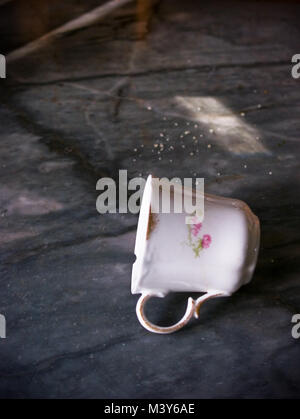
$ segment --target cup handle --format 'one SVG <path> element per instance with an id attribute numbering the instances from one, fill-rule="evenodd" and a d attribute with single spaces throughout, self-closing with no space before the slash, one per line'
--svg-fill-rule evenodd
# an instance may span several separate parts
<path id="1" fill-rule="evenodd" d="M 204 302 L 212 298 L 225 296 L 227 295 L 223 293 L 220 292 L 216 293 L 207 293 L 201 296 L 195 300 L 191 297 L 189 297 L 185 314 L 177 323 L 171 326 L 167 327 L 162 327 L 155 325 L 149 321 L 146 317 L 144 310 L 145 304 L 151 297 L 155 297 L 155 295 L 144 293 L 142 294 L 137 303 L 136 309 L 136 313 L 139 321 L 144 328 L 151 332 L 159 334 L 169 334 L 177 331 L 184 327 L 191 319 L 193 316 L 198 319 L 199 313 L 200 308 Z"/>

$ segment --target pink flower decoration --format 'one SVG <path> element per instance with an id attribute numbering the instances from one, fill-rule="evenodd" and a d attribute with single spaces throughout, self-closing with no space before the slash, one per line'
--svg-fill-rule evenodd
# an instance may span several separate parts
<path id="1" fill-rule="evenodd" d="M 209 248 L 210 245 L 212 240 L 210 235 L 209 234 L 205 234 L 202 239 L 202 247 L 205 248 Z"/>
<path id="2" fill-rule="evenodd" d="M 192 219 L 192 224 L 197 224 L 198 222 L 198 217 L 197 216 L 193 216 Z"/>
<path id="3" fill-rule="evenodd" d="M 191 231 L 192 231 L 193 236 L 196 237 L 198 234 L 202 226 L 202 223 L 196 223 L 198 224 L 194 224 Z"/>

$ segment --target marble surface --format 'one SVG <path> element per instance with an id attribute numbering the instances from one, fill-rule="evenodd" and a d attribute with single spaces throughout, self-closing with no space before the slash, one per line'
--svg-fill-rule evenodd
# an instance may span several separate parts
<path id="1" fill-rule="evenodd" d="M 291 78 L 291 56 L 299 52 L 300 4 L 292 1 L 219 1 L 203 2 L 171 0 L 153 1 L 135 2 L 122 8 L 92 27 L 72 33 L 16 63 L 8 64 L 8 80 L 0 80 L 0 217 L 0 312 L 7 318 L 7 339 L 0 339 L 0 397 L 79 398 L 298 398 L 300 389 L 300 340 L 291 338 L 292 316 L 300 311 L 299 253 L 300 249 L 299 142 L 300 81 Z M 262 245 L 253 281 L 230 298 L 210 301 L 202 308 L 200 319 L 176 334 L 164 336 L 150 334 L 139 325 L 135 313 L 137 297 L 129 294 L 137 216 L 129 214 L 99 215 L 96 210 L 96 181 L 103 176 L 117 177 L 119 169 L 127 169 L 130 177 L 153 173 L 159 176 L 205 177 L 205 191 L 245 200 L 260 218 L 262 227 Z M 177 294 L 149 303 L 150 319 L 165 326 L 180 318 L 185 309 L 186 295 Z M 61 6 L 56 2 L 49 9 L 59 24 L 101 3 L 89 0 L 85 4 L 72 0 Z M 25 36 L 17 18 L 13 24 L 0 27 L 2 48 L 12 49 L 29 40 L 40 28 Z M 12 2 L 2 7 L 0 22 L 19 11 Z"/>

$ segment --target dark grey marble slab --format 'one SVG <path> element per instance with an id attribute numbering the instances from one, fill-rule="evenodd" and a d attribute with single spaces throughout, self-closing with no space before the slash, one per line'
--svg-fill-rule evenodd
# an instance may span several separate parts
<path id="1" fill-rule="evenodd" d="M 65 36 L 47 48 L 8 66 L 8 79 L 0 83 L 1 104 L 0 113 L 0 232 L 0 313 L 7 317 L 7 339 L 0 340 L 0 397 L 139 398 L 159 397 L 232 398 L 298 398 L 300 387 L 300 341 L 291 337 L 292 315 L 300 312 L 299 257 L 299 179 L 300 81 L 291 78 L 291 56 L 299 52 L 299 27 L 300 5 L 295 2 L 216 1 L 206 2 L 164 0 L 149 2 L 147 7 L 126 6 L 92 27 Z M 153 173 L 159 176 L 205 177 L 206 192 L 244 199 L 260 218 L 262 225 L 262 245 L 257 268 L 252 282 L 230 298 L 208 302 L 203 308 L 199 319 L 177 334 L 166 336 L 152 335 L 140 327 L 135 315 L 136 296 L 130 295 L 130 278 L 137 217 L 131 214 L 99 215 L 96 211 L 96 180 L 103 176 L 117 177 L 119 169 L 127 169 L 130 177 Z M 149 303 L 153 321 L 167 325 L 180 317 L 185 307 L 186 295 L 178 294 Z M 14 43 L 18 45 L 20 32 L 16 31 Z M 60 16 L 68 16 L 66 5 Z"/>

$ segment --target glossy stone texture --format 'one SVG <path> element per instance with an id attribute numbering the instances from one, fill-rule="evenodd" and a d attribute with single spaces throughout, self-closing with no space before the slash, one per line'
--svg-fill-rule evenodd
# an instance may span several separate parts
<path id="1" fill-rule="evenodd" d="M 0 79 L 0 216 L 0 311 L 7 319 L 7 339 L 0 340 L 0 397 L 137 398 L 149 397 L 300 398 L 300 341 L 292 337 L 292 316 L 300 311 L 299 253 L 300 249 L 299 141 L 300 81 L 291 77 L 291 57 L 299 51 L 300 25 L 300 3 L 292 1 L 227 1 L 162 0 L 134 3 L 121 9 L 97 24 L 62 37 L 47 48 L 7 67 L 8 80 Z M 203 306 L 198 320 L 176 334 L 164 336 L 150 334 L 139 325 L 134 312 L 138 296 L 131 296 L 130 284 L 137 216 L 129 214 L 99 215 L 96 211 L 96 181 L 103 176 L 118 177 L 118 169 L 128 169 L 130 177 L 153 173 L 157 176 L 205 177 L 205 192 L 245 200 L 261 221 L 262 239 L 257 268 L 252 281 L 229 298 L 211 300 Z M 185 310 L 186 294 L 176 294 L 149 302 L 151 321 L 161 325 L 173 324 Z M 19 1 L 12 1 L 0 9 L 0 43 L 16 47 L 23 44 L 21 19 L 16 8 Z M 70 0 L 56 3 L 64 20 L 95 6 L 95 2 Z"/>

